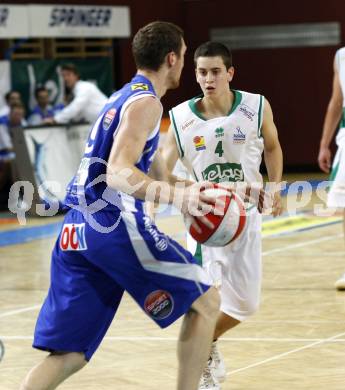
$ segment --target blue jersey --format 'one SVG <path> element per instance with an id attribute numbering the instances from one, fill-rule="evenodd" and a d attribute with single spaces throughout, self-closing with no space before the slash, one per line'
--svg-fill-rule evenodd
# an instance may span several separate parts
<path id="1" fill-rule="evenodd" d="M 117 134 L 117 130 L 127 107 L 134 101 L 146 96 L 150 96 L 157 97 L 151 83 L 147 78 L 141 75 L 136 75 L 132 80 L 121 89 L 113 94 L 107 102 L 90 132 L 87 142 L 84 155 L 82 159 L 77 173 L 67 187 L 67 194 L 64 202 L 66 207 L 79 209 L 86 206 L 93 211 L 104 210 L 110 210 L 119 211 L 125 209 L 129 211 L 143 211 L 143 201 L 134 198 L 126 194 L 117 191 L 106 185 L 106 173 L 109 156 L 114 140 Z M 152 161 L 158 145 L 159 137 L 159 120 L 154 130 L 149 136 L 136 165 L 142 172 L 148 173 Z"/>

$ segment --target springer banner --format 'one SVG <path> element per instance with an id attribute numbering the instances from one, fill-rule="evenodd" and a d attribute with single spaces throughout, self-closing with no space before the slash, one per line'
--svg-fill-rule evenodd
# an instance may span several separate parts
<path id="1" fill-rule="evenodd" d="M 27 7 L 20 5 L 3 4 L 2 5 L 0 1 L 0 38 L 6 39 L 13 38 L 24 38 L 29 36 L 29 23 Z"/>
<path id="2" fill-rule="evenodd" d="M 0 4 L 0 38 L 22 38 L 85 37 L 95 38 L 106 37 L 121 38 L 130 36 L 130 14 L 129 7 L 125 6 L 105 6 L 93 5 L 89 6 L 67 5 L 41 5 L 37 4 L 25 5 Z"/>
<path id="3" fill-rule="evenodd" d="M 130 37 L 130 30 L 129 7 L 123 6 L 114 7 L 93 5 L 91 6 L 79 6 L 78 5 L 29 5 L 30 33 L 31 37 L 105 37 Z"/>

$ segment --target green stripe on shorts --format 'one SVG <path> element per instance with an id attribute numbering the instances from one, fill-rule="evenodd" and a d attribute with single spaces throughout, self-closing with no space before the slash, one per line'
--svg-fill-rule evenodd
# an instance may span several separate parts
<path id="1" fill-rule="evenodd" d="M 202 251 L 201 244 L 199 243 L 197 243 L 196 252 L 195 250 L 194 258 L 198 259 L 197 260 L 197 263 L 202 266 Z"/>

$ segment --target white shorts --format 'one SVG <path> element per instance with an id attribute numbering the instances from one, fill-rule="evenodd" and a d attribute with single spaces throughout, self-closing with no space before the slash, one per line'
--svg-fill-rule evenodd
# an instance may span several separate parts
<path id="1" fill-rule="evenodd" d="M 336 142 L 338 146 L 338 148 L 333 162 L 331 175 L 330 177 L 330 181 L 333 181 L 329 191 L 327 199 L 327 206 L 330 207 L 341 208 L 345 208 L 345 128 L 340 129 L 336 138 Z"/>
<path id="2" fill-rule="evenodd" d="M 254 207 L 252 210 L 248 211 L 247 222 L 244 230 L 238 239 L 234 242 L 224 247 L 209 247 L 201 245 L 202 262 L 203 266 L 208 272 L 212 279 L 214 284 L 220 286 L 221 304 L 221 311 L 230 316 L 242 322 L 255 312 L 259 308 L 262 275 L 261 254 L 261 216 Z M 188 234 L 187 241 L 187 247 L 190 252 L 195 253 L 197 245 L 195 241 Z"/>

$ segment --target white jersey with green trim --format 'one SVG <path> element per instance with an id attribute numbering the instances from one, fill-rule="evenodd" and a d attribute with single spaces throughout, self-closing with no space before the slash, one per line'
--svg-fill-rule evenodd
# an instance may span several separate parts
<path id="1" fill-rule="evenodd" d="M 345 47 L 338 49 L 335 55 L 335 65 L 337 69 L 339 76 L 339 81 L 343 96 L 343 104 L 342 102 L 343 111 L 342 118 L 340 122 L 339 127 L 340 129 L 345 128 Z"/>
<path id="2" fill-rule="evenodd" d="M 261 133 L 264 100 L 263 96 L 233 89 L 234 97 L 234 102 L 228 115 L 206 120 L 198 110 L 196 104 L 201 96 L 188 100 L 173 108 L 170 112 L 171 123 L 172 123 L 181 160 L 197 181 L 225 182 L 246 181 L 247 183 L 262 182 L 262 177 L 259 170 L 261 162 L 263 149 L 263 140 Z"/>
<path id="3" fill-rule="evenodd" d="M 343 95 L 343 107 L 345 107 L 345 47 L 338 49 L 335 55 L 335 65 L 338 71 L 340 84 Z"/>

